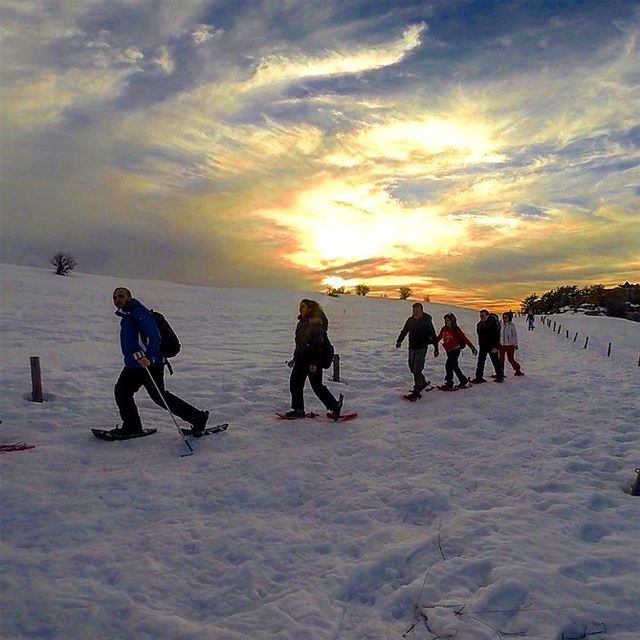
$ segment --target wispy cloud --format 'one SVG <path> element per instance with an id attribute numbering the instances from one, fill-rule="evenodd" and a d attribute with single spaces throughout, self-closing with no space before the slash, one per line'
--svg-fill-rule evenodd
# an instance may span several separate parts
<path id="1" fill-rule="evenodd" d="M 297 55 L 268 55 L 260 62 L 253 77 L 246 85 L 246 89 L 285 83 L 295 80 L 318 77 L 328 77 L 344 74 L 352 74 L 375 70 L 399 63 L 411 51 L 417 48 L 421 43 L 421 36 L 427 27 L 425 23 L 409 27 L 405 30 L 401 39 L 375 47 L 361 48 L 344 51 L 330 51 L 321 57 L 310 57 L 301 53 Z"/>
<path id="2" fill-rule="evenodd" d="M 96 269 L 137 273 L 151 267 L 157 275 L 195 282 L 254 283 L 257 272 L 273 284 L 319 285 L 328 275 L 367 282 L 383 292 L 405 284 L 430 295 L 473 304 L 481 298 L 508 301 L 567 278 L 613 282 L 638 266 L 640 193 L 640 75 L 637 70 L 640 38 L 640 12 L 631 0 L 604 11 L 600 3 L 587 0 L 579 10 L 546 2 L 491 14 L 474 3 L 381 3 L 367 10 L 330 0 L 320 5 L 291 1 L 284 7 L 270 3 L 82 1 L 51 2 L 4 1 L 1 16 L 2 165 L 3 259 L 38 262 L 43 251 L 40 231 L 47 228 L 52 248 L 61 242 L 85 248 L 80 261 Z"/>

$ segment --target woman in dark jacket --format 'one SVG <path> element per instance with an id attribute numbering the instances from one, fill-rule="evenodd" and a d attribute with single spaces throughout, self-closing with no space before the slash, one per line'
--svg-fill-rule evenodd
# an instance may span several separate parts
<path id="1" fill-rule="evenodd" d="M 290 380 L 290 388 L 292 399 L 291 405 L 292 409 L 284 415 L 289 418 L 305 418 L 304 397 L 303 393 L 307 376 L 314 392 L 328 410 L 328 417 L 336 419 L 340 416 L 341 405 L 323 383 L 322 376 L 322 357 L 325 345 L 328 320 L 319 304 L 312 300 L 304 299 L 300 302 L 298 321 L 295 332 L 295 348 L 292 361 L 289 363 L 292 368 Z"/>

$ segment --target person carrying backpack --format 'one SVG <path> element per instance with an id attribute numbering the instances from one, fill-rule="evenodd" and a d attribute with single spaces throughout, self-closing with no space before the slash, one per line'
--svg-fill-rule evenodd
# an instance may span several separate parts
<path id="1" fill-rule="evenodd" d="M 496 314 L 490 312 L 486 309 L 480 310 L 480 319 L 476 327 L 478 338 L 479 350 L 476 369 L 475 378 L 472 382 L 476 384 L 482 383 L 487 381 L 483 378 L 485 363 L 488 354 L 495 369 L 495 382 L 504 382 L 504 371 L 499 358 L 500 330 L 500 323 Z"/>
<path id="2" fill-rule="evenodd" d="M 425 378 L 423 372 L 428 347 L 431 343 L 435 346 L 434 356 L 438 355 L 437 339 L 431 316 L 424 312 L 422 303 L 417 302 L 412 305 L 412 316 L 408 318 L 396 341 L 396 348 L 400 348 L 405 336 L 409 335 L 408 363 L 409 369 L 414 377 L 414 387 L 407 399 L 413 400 L 421 397 L 420 392 L 430 384 Z"/>
<path id="3" fill-rule="evenodd" d="M 300 302 L 298 321 L 295 332 L 295 348 L 292 359 L 288 364 L 292 369 L 290 379 L 291 405 L 292 409 L 284 415 L 288 418 L 305 418 L 304 395 L 304 387 L 307 377 L 315 394 L 328 410 L 327 417 L 334 419 L 339 418 L 341 410 L 341 403 L 337 401 L 331 392 L 323 383 L 323 365 L 330 366 L 327 350 L 331 347 L 327 334 L 328 320 L 320 305 L 314 300 L 304 299 Z"/>
<path id="4" fill-rule="evenodd" d="M 452 313 L 444 314 L 444 325 L 441 329 L 436 339 L 436 349 L 438 343 L 442 340 L 447 357 L 445 364 L 445 384 L 439 388 L 446 391 L 454 390 L 453 378 L 454 372 L 459 381 L 459 388 L 465 388 L 470 380 L 463 374 L 459 367 L 458 360 L 462 349 L 465 345 L 469 346 L 473 354 L 476 355 L 477 351 L 475 347 L 457 324 L 456 316 Z"/>
<path id="5" fill-rule="evenodd" d="M 161 336 L 154 314 L 139 301 L 132 297 L 131 291 L 124 287 L 117 287 L 113 293 L 113 300 L 117 310 L 116 315 L 120 317 L 120 342 L 124 360 L 124 365 L 114 389 L 116 403 L 122 420 L 122 426 L 109 432 L 117 439 L 135 437 L 143 431 L 141 421 L 134 398 L 135 393 L 144 387 L 152 400 L 163 409 L 167 407 L 174 414 L 192 425 L 192 435 L 203 435 L 210 412 L 200 410 L 166 390 L 164 384 L 164 368 L 167 360 L 160 354 Z"/>

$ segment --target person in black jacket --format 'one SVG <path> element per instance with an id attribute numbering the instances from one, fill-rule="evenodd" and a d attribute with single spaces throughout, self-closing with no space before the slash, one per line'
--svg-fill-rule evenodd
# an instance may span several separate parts
<path id="1" fill-rule="evenodd" d="M 408 366 L 414 377 L 414 387 L 409 397 L 411 399 L 420 397 L 420 392 L 430 383 L 424 377 L 423 372 L 427 351 L 430 344 L 434 345 L 434 355 L 439 356 L 436 335 L 431 316 L 424 312 L 422 303 L 416 302 L 413 306 L 412 316 L 408 318 L 396 341 L 396 349 L 400 347 L 407 333 L 409 337 Z"/>
<path id="2" fill-rule="evenodd" d="M 500 331 L 500 325 L 499 320 L 496 314 L 490 314 L 488 310 L 482 309 L 480 312 L 480 320 L 477 324 L 478 346 L 479 348 L 475 378 L 472 382 L 475 384 L 486 382 L 483 376 L 485 363 L 488 354 L 495 370 L 495 382 L 504 382 L 504 372 L 499 357 Z"/>
<path id="3" fill-rule="evenodd" d="M 336 420 L 340 415 L 341 405 L 323 383 L 322 357 L 328 326 L 328 320 L 320 305 L 313 300 L 303 299 L 300 303 L 298 321 L 295 332 L 295 347 L 293 358 L 288 364 L 292 369 L 290 380 L 290 390 L 292 398 L 291 410 L 285 414 L 288 418 L 306 418 L 303 393 L 305 383 L 308 376 L 312 389 L 328 410 L 327 416 Z"/>

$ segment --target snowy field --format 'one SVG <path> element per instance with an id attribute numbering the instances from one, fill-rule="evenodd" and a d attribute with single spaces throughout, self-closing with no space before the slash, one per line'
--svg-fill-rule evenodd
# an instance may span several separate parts
<path id="1" fill-rule="evenodd" d="M 276 421 L 273 412 L 289 409 L 288 370 L 300 291 L 205 288 L 77 274 L 63 279 L 44 270 L 2 265 L 1 442 L 25 440 L 38 446 L 28 451 L 0 454 L 2 488 L 0 638 L 9 639 L 325 640 L 541 638 L 640 638 L 640 499 L 627 493 L 640 463 L 639 367 L 640 325 L 621 320 L 565 315 L 554 318 L 572 330 L 571 341 L 540 325 L 528 333 L 523 318 L 516 319 L 521 344 L 518 355 L 526 375 L 453 393 L 430 392 L 414 405 L 400 399 L 413 382 L 406 366 L 406 343 L 397 351 L 394 342 L 411 309 L 407 302 L 346 296 L 336 299 L 316 294 L 331 321 L 330 335 L 342 359 L 343 382 L 328 385 L 346 396 L 345 411 L 359 411 L 359 420 L 335 424 L 324 420 Z M 197 440 L 195 456 L 180 458 L 185 448 L 169 416 L 139 394 L 144 424 L 160 431 L 150 438 L 111 443 L 93 439 L 89 427 L 114 427 L 118 418 L 111 391 L 121 367 L 111 295 L 115 285 L 128 285 L 142 302 L 167 314 L 184 345 L 167 387 L 232 425 L 227 433 Z M 445 312 L 453 310 L 474 343 L 477 312 L 428 303 L 438 330 Z M 46 403 L 29 403 L 31 354 L 41 356 Z M 573 332 L 587 330 L 602 343 L 615 342 L 611 358 L 572 342 Z M 444 377 L 444 359 L 429 356 L 425 373 L 435 383 Z M 460 362 L 466 375 L 473 375 L 473 358 L 466 348 Z M 307 387 L 307 410 L 322 409 Z"/>

